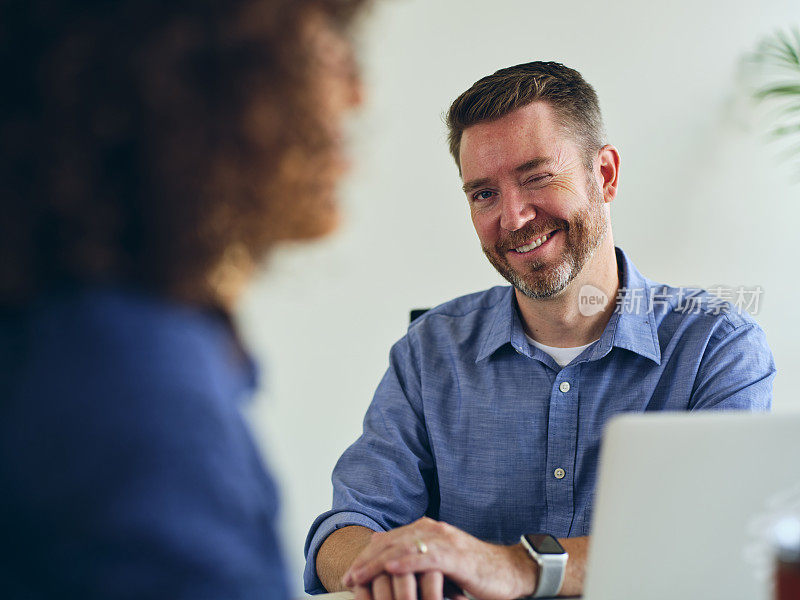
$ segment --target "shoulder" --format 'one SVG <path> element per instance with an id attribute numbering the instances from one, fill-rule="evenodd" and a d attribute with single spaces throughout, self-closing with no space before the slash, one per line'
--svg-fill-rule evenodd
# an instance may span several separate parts
<path id="1" fill-rule="evenodd" d="M 760 288 L 728 288 L 721 286 L 710 291 L 692 286 L 675 286 L 654 281 L 646 277 L 639 271 L 625 252 L 617 248 L 617 260 L 622 269 L 623 279 L 620 291 L 621 304 L 617 307 L 625 314 L 633 314 L 635 319 L 642 317 L 657 334 L 663 350 L 669 343 L 692 341 L 697 341 L 704 345 L 710 342 L 722 340 L 736 332 L 762 332 L 755 320 L 745 309 L 759 302 Z"/>
<path id="2" fill-rule="evenodd" d="M 23 450 L 28 473 L 81 469 L 103 477 L 117 469 L 146 472 L 150 465 L 171 461 L 201 464 L 211 453 L 238 458 L 250 451 L 236 403 L 239 388 L 235 373 L 227 362 L 226 336 L 214 325 L 192 311 L 133 294 L 104 291 L 78 294 L 42 305 L 29 315 L 18 372 L 11 377 L 10 393 L 2 407 L 3 446 L 10 453 Z M 38 444 L 36 439 L 49 439 L 49 444 Z"/>
<path id="3" fill-rule="evenodd" d="M 101 289 L 84 291 L 43 303 L 30 313 L 25 333 L 23 371 L 19 375 L 20 384 L 35 387 L 60 385 L 68 397 L 73 389 L 106 393 L 131 393 L 145 395 L 160 390 L 188 387 L 194 389 L 214 389 L 220 387 L 215 380 L 234 373 L 226 373 L 226 354 L 233 351 L 232 336 L 221 323 L 198 309 L 131 292 Z"/>
<path id="4" fill-rule="evenodd" d="M 513 289 L 509 286 L 496 286 L 486 290 L 458 297 L 428 310 L 420 317 L 410 324 L 409 331 L 419 335 L 429 332 L 447 330 L 453 331 L 460 330 L 472 330 L 477 326 L 485 325 L 487 316 L 493 316 L 499 310 L 503 308 L 504 304 L 510 302 L 510 296 Z"/>
<path id="5" fill-rule="evenodd" d="M 733 297 L 727 298 L 722 295 L 694 287 L 676 287 L 649 281 L 650 299 L 654 318 L 660 329 L 669 334 L 673 334 L 701 336 L 709 341 L 719 341 L 738 331 L 742 333 L 750 330 L 761 332 L 761 328 L 753 317 L 738 304 Z"/>
<path id="6" fill-rule="evenodd" d="M 418 371 L 425 367 L 429 370 L 438 370 L 441 365 L 450 364 L 453 360 L 473 362 L 491 334 L 501 324 L 501 328 L 509 328 L 513 307 L 513 292 L 511 286 L 498 286 L 487 290 L 459 297 L 432 308 L 416 319 L 409 325 L 407 333 L 395 343 L 390 354 L 390 360 L 393 364 Z"/>
<path id="7" fill-rule="evenodd" d="M 766 381 L 772 377 L 775 371 L 774 360 L 764 332 L 754 318 L 734 302 L 709 291 L 698 288 L 677 287 L 653 283 L 650 287 L 651 318 L 660 349 L 661 359 L 684 373 L 696 373 L 701 380 L 702 374 L 715 373 L 728 385 L 733 381 L 745 381 L 753 378 Z"/>

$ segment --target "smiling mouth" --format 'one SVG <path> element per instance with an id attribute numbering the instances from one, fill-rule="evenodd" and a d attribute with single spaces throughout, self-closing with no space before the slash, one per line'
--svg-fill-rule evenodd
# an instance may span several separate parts
<path id="1" fill-rule="evenodd" d="M 559 230 L 554 230 L 540 237 L 528 244 L 514 248 L 513 247 L 513 251 L 517 253 L 525 253 L 537 248 L 543 244 L 555 234 Z"/>

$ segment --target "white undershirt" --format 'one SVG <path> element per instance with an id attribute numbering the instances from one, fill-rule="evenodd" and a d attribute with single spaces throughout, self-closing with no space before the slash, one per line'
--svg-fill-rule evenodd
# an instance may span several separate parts
<path id="1" fill-rule="evenodd" d="M 564 367 L 580 354 L 587 348 L 594 343 L 594 341 L 582 346 L 565 348 L 548 346 L 540 343 L 536 341 L 526 334 L 524 335 L 530 343 L 551 356 L 560 367 Z"/>

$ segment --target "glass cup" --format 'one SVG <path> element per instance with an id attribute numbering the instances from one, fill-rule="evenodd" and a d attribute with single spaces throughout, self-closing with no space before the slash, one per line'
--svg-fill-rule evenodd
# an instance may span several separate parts
<path id="1" fill-rule="evenodd" d="M 800 517 L 788 517 L 779 522 L 775 530 L 775 548 L 776 552 L 775 575 L 775 600 L 800 600 Z"/>

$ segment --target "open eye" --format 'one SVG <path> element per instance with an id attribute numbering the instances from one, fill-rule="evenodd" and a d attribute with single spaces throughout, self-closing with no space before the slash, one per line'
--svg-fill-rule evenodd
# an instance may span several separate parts
<path id="1" fill-rule="evenodd" d="M 494 192 L 487 190 L 483 190 L 473 194 L 472 199 L 476 201 L 486 200 L 490 198 L 494 195 Z"/>

